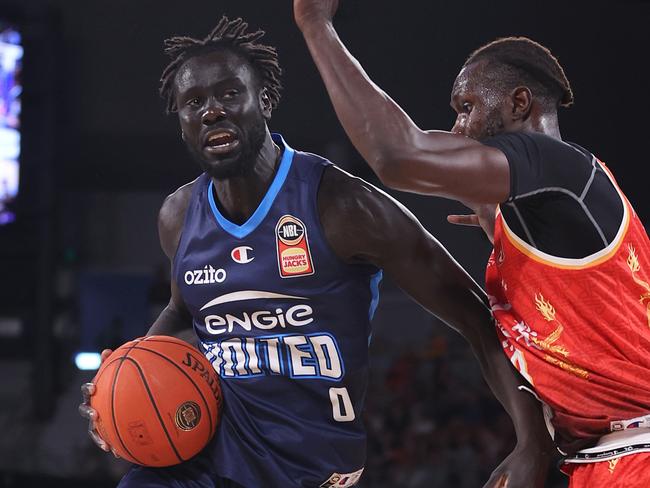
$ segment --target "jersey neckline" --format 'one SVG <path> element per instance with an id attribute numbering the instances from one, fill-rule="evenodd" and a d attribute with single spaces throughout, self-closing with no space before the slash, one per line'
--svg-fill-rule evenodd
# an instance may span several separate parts
<path id="1" fill-rule="evenodd" d="M 271 208 L 275 200 L 287 177 L 292 164 L 295 152 L 284 140 L 281 135 L 273 133 L 272 136 L 274 142 L 281 146 L 283 151 L 283 155 L 275 176 L 265 195 L 256 209 L 249 219 L 241 225 L 237 225 L 229 220 L 221 213 L 216 204 L 213 190 L 214 186 L 211 177 L 207 189 L 207 196 L 213 214 L 219 226 L 226 232 L 237 238 L 241 239 L 247 236 L 257 228 L 267 215 Z"/>

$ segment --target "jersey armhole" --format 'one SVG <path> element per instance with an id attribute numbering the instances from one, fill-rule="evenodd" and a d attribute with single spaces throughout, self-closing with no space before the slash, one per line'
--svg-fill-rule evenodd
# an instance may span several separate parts
<path id="1" fill-rule="evenodd" d="M 502 212 L 499 212 L 505 236 L 518 250 L 532 259 L 541 263 L 554 267 L 566 269 L 580 269 L 595 266 L 603 263 L 613 257 L 623 241 L 627 233 L 631 218 L 632 208 L 622 191 L 617 184 L 613 176 L 606 166 L 593 156 L 595 164 L 602 168 L 615 190 L 623 205 L 623 215 L 617 232 L 613 240 L 606 246 L 598 251 L 583 258 L 564 258 L 551 255 L 533 247 L 518 236 L 509 226 Z"/>

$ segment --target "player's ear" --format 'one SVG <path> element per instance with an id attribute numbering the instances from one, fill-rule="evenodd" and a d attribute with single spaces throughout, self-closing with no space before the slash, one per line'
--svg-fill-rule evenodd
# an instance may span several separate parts
<path id="1" fill-rule="evenodd" d="M 272 108 L 272 104 L 266 88 L 262 88 L 259 93 L 259 101 L 262 113 L 265 119 L 268 120 L 271 118 Z"/>
<path id="2" fill-rule="evenodd" d="M 512 114 L 513 120 L 524 120 L 528 118 L 532 107 L 532 94 L 529 88 L 524 86 L 518 86 L 510 94 L 510 98 L 512 105 Z"/>

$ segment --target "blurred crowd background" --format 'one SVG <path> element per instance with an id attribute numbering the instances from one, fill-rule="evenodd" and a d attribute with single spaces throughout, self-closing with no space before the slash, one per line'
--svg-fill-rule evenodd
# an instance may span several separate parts
<path id="1" fill-rule="evenodd" d="M 158 245 L 156 214 L 165 196 L 198 174 L 198 168 L 186 155 L 174 116 L 166 116 L 157 92 L 160 74 L 167 61 L 162 53 L 162 39 L 177 34 L 205 35 L 224 13 L 268 30 L 265 42 L 277 46 L 284 71 L 284 98 L 269 125 L 294 147 L 322 154 L 352 173 L 377 182 L 342 132 L 292 17 L 291 1 L 156 0 L 0 0 L 0 42 L 12 42 L 8 29 L 19 32 L 24 51 L 18 77 L 11 79 L 11 108 L 5 126 L 20 133 L 18 192 L 0 191 L 0 276 L 0 487 L 114 487 L 127 465 L 98 450 L 86 436 L 86 423 L 78 416 L 79 386 L 94 375 L 74 364 L 77 354 L 115 346 L 145 332 L 169 298 L 169 265 Z M 647 1 L 522 2 L 348 0 L 338 23 L 340 34 L 374 79 L 424 128 L 450 129 L 455 116 L 448 104 L 452 82 L 469 52 L 500 35 L 527 35 L 547 45 L 560 59 L 573 86 L 577 105 L 561 114 L 562 136 L 593 151 L 610 166 L 644 222 L 650 218 L 646 173 L 650 74 L 648 67 L 650 5 Z M 369 436 L 368 466 L 360 487 L 479 487 L 514 445 L 511 423 L 484 383 L 475 360 L 463 340 L 421 309 L 388 280 L 382 284 L 380 305 L 374 323 L 371 382 L 365 415 Z M 457 203 L 395 192 L 480 284 L 490 245 L 479 231 L 447 225 L 446 214 L 465 211 Z M 553 466 L 547 488 L 566 487 L 566 479 Z"/>

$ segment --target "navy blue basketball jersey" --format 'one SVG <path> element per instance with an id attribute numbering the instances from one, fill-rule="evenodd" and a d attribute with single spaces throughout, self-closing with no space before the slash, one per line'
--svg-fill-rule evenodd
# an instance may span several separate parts
<path id="1" fill-rule="evenodd" d="M 243 225 L 234 224 L 222 215 L 216 202 L 214 185 L 207 173 L 195 180 L 172 272 L 192 317 L 204 353 L 220 376 L 224 400 L 223 417 L 214 441 L 207 447 L 218 475 L 249 487 L 350 487 L 360 478 L 366 456 L 366 440 L 362 416 L 368 373 L 368 348 L 371 332 L 370 321 L 377 305 L 381 271 L 371 265 L 353 265 L 342 262 L 329 247 L 319 220 L 317 193 L 324 169 L 331 163 L 317 156 L 292 150 L 279 135 L 272 136 L 283 152 L 276 174 L 258 208 Z"/>

